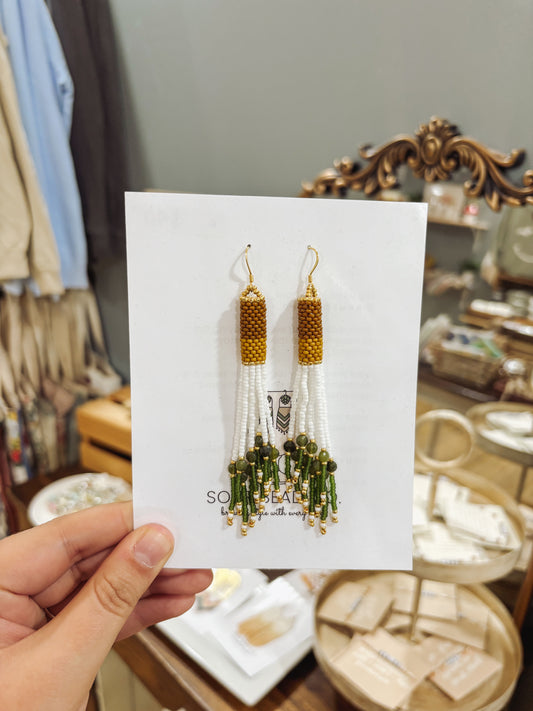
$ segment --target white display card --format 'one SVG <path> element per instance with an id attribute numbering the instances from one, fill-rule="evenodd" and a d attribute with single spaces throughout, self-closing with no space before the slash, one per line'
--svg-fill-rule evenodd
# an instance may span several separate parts
<path id="1" fill-rule="evenodd" d="M 413 456 L 418 344 L 427 205 L 373 201 L 129 193 L 126 202 L 131 360 L 133 489 L 135 525 L 155 521 L 170 527 L 177 542 L 169 565 L 177 567 L 411 569 Z M 317 523 L 313 529 L 282 483 L 283 503 L 267 503 L 266 510 L 246 537 L 241 536 L 239 516 L 231 528 L 226 523 L 230 484 L 227 467 L 231 457 L 239 367 L 239 296 L 250 281 L 244 257 L 246 244 L 252 244 L 248 256 L 257 286 L 266 297 L 268 340 L 266 369 L 274 419 L 285 391 L 290 395 L 297 362 L 296 301 L 305 291 L 314 256 L 308 245 L 318 250 L 320 261 L 312 277 L 322 302 L 324 345 L 323 365 L 331 440 L 331 456 L 337 463 L 338 524 L 328 522 L 327 534 L 322 536 Z M 286 435 L 278 431 L 278 447 L 281 453 Z"/>

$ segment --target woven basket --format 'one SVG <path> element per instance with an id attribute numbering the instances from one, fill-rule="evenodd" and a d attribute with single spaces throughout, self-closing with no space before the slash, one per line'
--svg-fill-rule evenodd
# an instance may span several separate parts
<path id="1" fill-rule="evenodd" d="M 501 358 L 492 357 L 487 355 L 453 351 L 445 348 L 439 344 L 435 344 L 431 349 L 434 358 L 432 369 L 435 375 L 480 389 L 488 387 L 496 378 L 501 362 Z"/>

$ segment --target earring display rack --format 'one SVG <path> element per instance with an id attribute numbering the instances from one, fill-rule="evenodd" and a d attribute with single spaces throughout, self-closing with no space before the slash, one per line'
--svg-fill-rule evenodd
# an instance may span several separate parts
<path id="1" fill-rule="evenodd" d="M 412 573 L 344 571 L 334 573 L 326 582 L 318 596 L 315 608 L 315 656 L 324 673 L 339 692 L 363 711 L 376 711 L 396 706 L 379 703 L 379 694 L 373 697 L 369 690 L 366 663 L 354 666 L 350 675 L 339 661 L 341 655 L 354 646 L 362 630 L 347 621 L 352 620 L 349 601 L 346 618 L 327 619 L 328 601 L 343 586 L 357 583 L 358 589 L 365 589 L 364 597 L 371 601 L 388 598 L 392 602 L 390 607 L 377 626 L 415 651 L 429 633 L 459 641 L 468 628 L 471 632 L 478 624 L 478 635 L 482 632 L 480 649 L 501 664 L 501 668 L 485 682 L 460 699 L 451 699 L 427 677 L 420 682 L 401 705 L 402 711 L 498 711 L 505 707 L 512 695 L 522 667 L 522 646 L 518 631 L 508 611 L 495 595 L 481 584 L 498 579 L 508 574 L 516 565 L 525 536 L 525 525 L 516 502 L 498 487 L 485 479 L 460 468 L 471 455 L 475 434 L 470 422 L 460 414 L 450 410 L 436 410 L 423 414 L 417 421 L 416 468 L 419 476 L 427 477 L 425 511 L 428 523 L 434 522 L 440 507 L 439 486 L 453 485 L 464 488 L 469 503 L 501 507 L 513 531 L 514 546 L 508 549 L 487 547 L 480 560 L 467 561 L 426 559 L 415 549 Z M 460 429 L 466 445 L 460 455 L 448 460 L 439 460 L 433 457 L 440 431 L 445 425 Z M 444 623 L 428 621 L 425 593 L 447 599 L 453 594 L 457 615 Z M 402 614 L 397 613 L 401 588 L 409 589 L 409 604 Z M 429 430 L 423 433 L 422 428 L 427 425 Z M 425 442 L 425 451 L 419 444 Z M 465 642 L 468 646 L 468 633 Z"/>
<path id="2" fill-rule="evenodd" d="M 433 471 L 426 465 L 417 465 L 417 473 L 430 478 L 431 488 L 437 490 L 439 481 L 447 481 L 469 490 L 469 503 L 502 507 L 512 527 L 519 545 L 509 549 L 485 548 L 486 560 L 471 562 L 431 562 L 415 554 L 413 558 L 413 571 L 418 577 L 444 582 L 452 582 L 469 584 L 476 583 L 485 583 L 502 578 L 514 569 L 520 557 L 521 548 L 526 536 L 524 521 L 516 502 L 499 487 L 480 476 L 458 468 L 447 470 L 445 474 Z M 434 512 L 427 518 L 434 519 Z"/>
<path id="3" fill-rule="evenodd" d="M 521 469 L 516 495 L 516 501 L 521 500 L 527 474 L 529 468 L 533 467 L 533 452 L 531 444 L 531 438 L 533 434 L 533 408 L 523 403 L 503 402 L 492 402 L 473 406 L 466 414 L 472 423 L 475 433 L 475 440 L 477 445 L 488 452 L 515 462 L 520 465 Z M 495 426 L 493 417 L 510 417 L 510 424 L 507 429 L 503 426 Z M 516 430 L 517 418 L 525 418 L 527 431 Z M 500 435 L 499 438 L 493 435 Z"/>

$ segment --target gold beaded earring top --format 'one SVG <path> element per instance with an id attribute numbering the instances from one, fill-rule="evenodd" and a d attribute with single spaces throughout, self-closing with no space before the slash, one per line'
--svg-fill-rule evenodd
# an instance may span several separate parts
<path id="1" fill-rule="evenodd" d="M 241 361 L 243 365 L 258 365 L 266 363 L 267 335 L 266 306 L 265 297 L 253 282 L 254 278 L 248 260 L 248 251 L 252 245 L 247 245 L 245 253 L 246 264 L 248 269 L 250 282 L 246 289 L 240 295 L 240 333 Z"/>
<path id="2" fill-rule="evenodd" d="M 312 275 L 318 264 L 319 258 L 317 250 L 309 244 L 308 249 L 314 250 L 316 257 L 315 263 L 308 276 L 308 284 L 305 295 L 298 298 L 298 357 L 300 365 L 311 365 L 323 362 L 323 338 L 321 301 L 312 280 Z"/>

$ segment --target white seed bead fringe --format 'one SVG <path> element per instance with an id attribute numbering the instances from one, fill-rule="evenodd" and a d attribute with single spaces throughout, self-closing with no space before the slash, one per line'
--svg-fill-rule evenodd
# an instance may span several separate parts
<path id="1" fill-rule="evenodd" d="M 306 421 L 306 414 L 309 402 L 308 375 L 309 374 L 308 367 L 303 366 L 301 371 L 300 392 L 300 396 L 298 406 L 298 434 L 305 433 Z"/>
<path id="2" fill-rule="evenodd" d="M 243 366 L 243 376 L 242 399 L 241 421 L 239 425 L 239 444 L 237 453 L 235 460 L 244 455 L 246 448 L 246 437 L 248 416 L 249 402 L 248 395 L 250 380 L 250 375 L 249 366 Z"/>
<path id="3" fill-rule="evenodd" d="M 241 362 L 239 371 L 235 417 L 233 443 L 231 453 L 231 460 L 234 461 L 238 458 L 239 444 L 241 433 L 241 425 L 243 405 L 243 378 L 244 374 L 243 371 L 244 367 Z"/>
<path id="4" fill-rule="evenodd" d="M 260 367 L 260 371 L 262 380 L 262 399 L 265 409 L 265 415 L 266 431 L 264 428 L 262 432 L 266 432 L 268 441 L 273 445 L 275 444 L 275 433 L 273 421 L 273 417 L 271 414 L 268 402 L 268 395 L 266 371 L 266 365 L 262 364 Z"/>
<path id="5" fill-rule="evenodd" d="M 256 430 L 258 423 L 258 413 L 256 393 L 256 366 L 253 365 L 248 367 L 250 368 L 250 381 L 248 393 L 249 407 L 248 411 L 247 436 L 247 451 L 254 447 Z M 245 452 L 241 452 L 241 456 L 245 456 Z"/>
<path id="6" fill-rule="evenodd" d="M 319 447 L 326 449 L 330 455 L 332 454 L 328 420 L 328 414 L 324 375 L 322 364 L 317 364 L 316 372 L 317 376 L 317 399 L 319 415 L 321 435 L 321 443 L 319 443 Z"/>
<path id="7" fill-rule="evenodd" d="M 298 413 L 299 390 L 302 366 L 299 363 L 297 366 L 293 389 L 290 416 L 289 426 L 287 435 L 288 439 L 293 440 L 297 421 Z"/>
<path id="8" fill-rule="evenodd" d="M 307 409 L 305 431 L 310 441 L 315 439 L 316 434 L 315 429 L 315 410 L 314 405 L 316 388 L 315 383 L 315 365 L 309 366 L 308 385 L 310 402 Z"/>
<path id="9" fill-rule="evenodd" d="M 298 364 L 295 378 L 288 435 L 288 439 L 294 439 L 297 434 L 305 432 L 309 439 L 315 439 L 320 449 L 325 448 L 331 455 L 331 446 L 329 430 L 327 406 L 323 368 L 322 364 L 304 365 Z"/>
<path id="10" fill-rule="evenodd" d="M 245 457 L 247 451 L 254 447 L 256 433 L 260 431 L 265 439 L 274 444 L 274 428 L 268 404 L 268 394 L 266 384 L 266 372 L 264 364 L 258 365 L 241 365 L 238 381 L 234 436 L 231 457 L 232 461 Z"/>
<path id="11" fill-rule="evenodd" d="M 257 366 L 256 381 L 256 395 L 258 406 L 258 419 L 256 431 L 261 433 L 266 444 L 267 436 L 268 438 L 267 423 L 268 420 L 267 415 L 268 404 L 264 392 L 264 387 L 262 367 L 261 365 Z"/>

